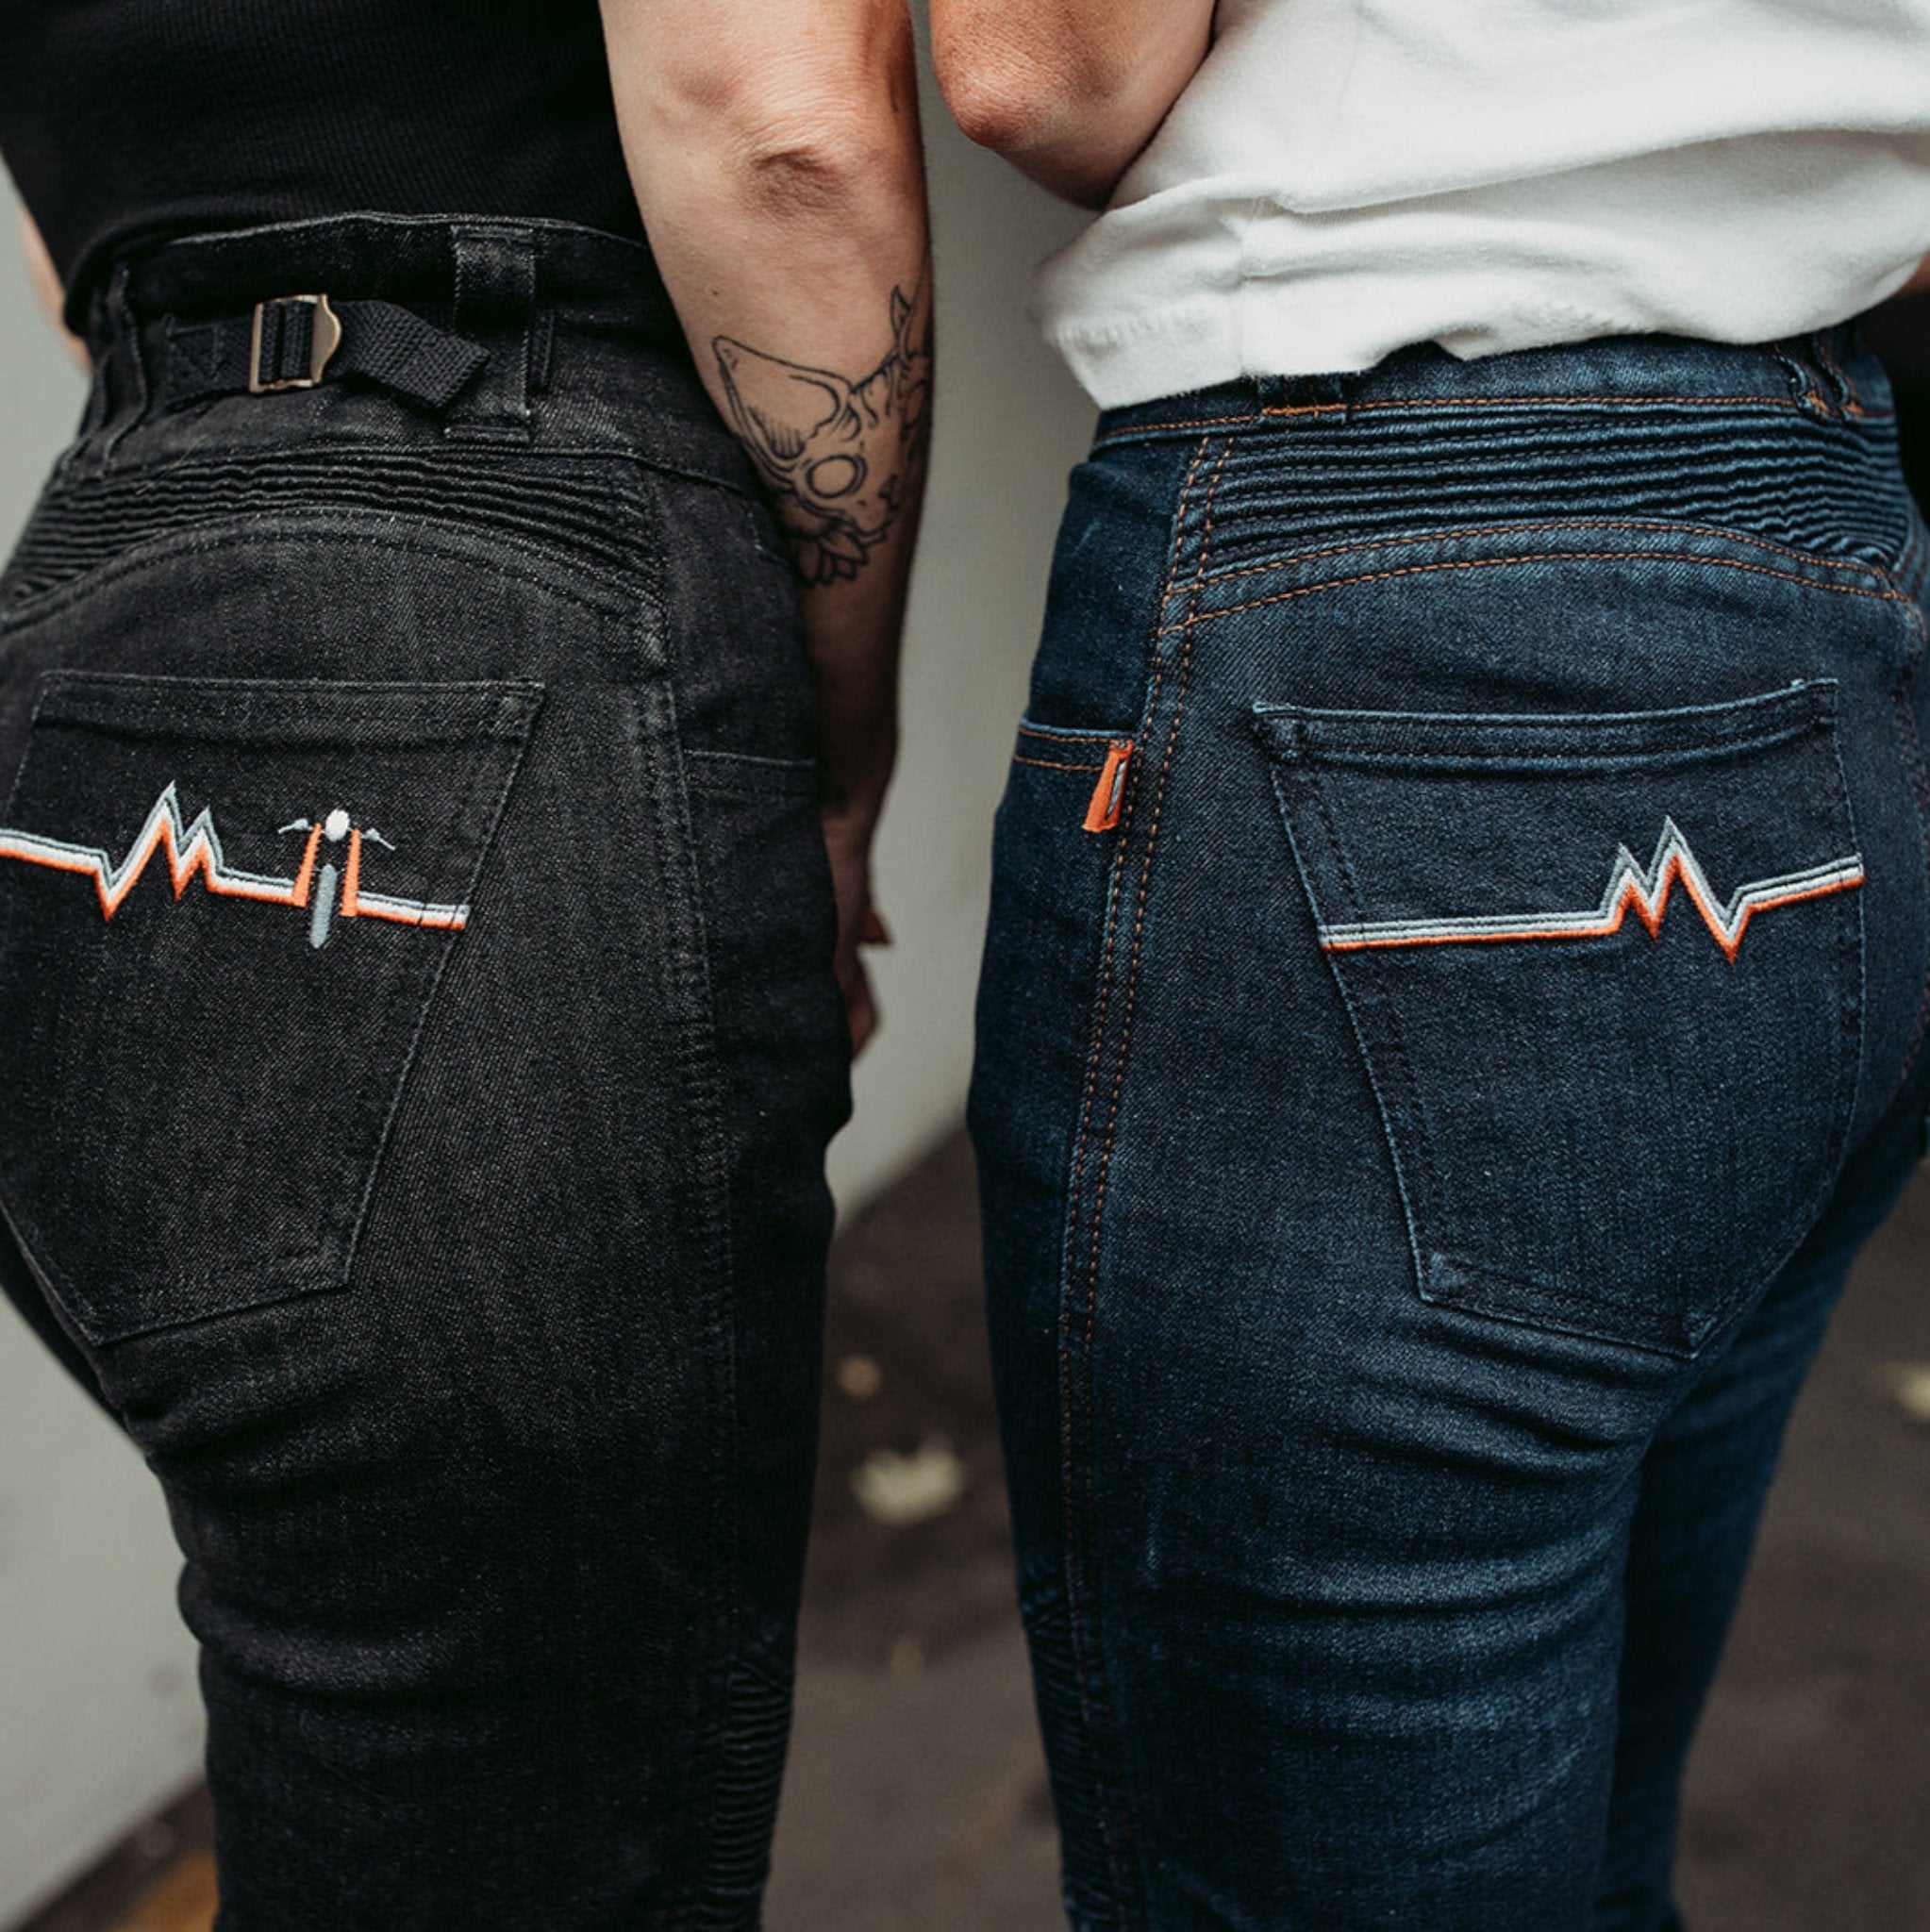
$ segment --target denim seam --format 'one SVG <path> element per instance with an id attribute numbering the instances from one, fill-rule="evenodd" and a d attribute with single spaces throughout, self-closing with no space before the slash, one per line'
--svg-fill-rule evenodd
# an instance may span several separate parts
<path id="1" fill-rule="evenodd" d="M 1095 441 L 1094 450 L 1152 434 L 1198 430 L 1215 431 L 1275 421 L 1287 416 L 1326 413 L 1432 409 L 1474 413 L 1489 408 L 1614 406 L 1639 408 L 1650 405 L 1696 408 L 1755 407 L 1792 409 L 1808 416 L 1815 413 L 1799 398 L 1749 394 L 1694 397 L 1668 395 L 1591 393 L 1588 394 L 1537 394 L 1474 398 L 1459 397 L 1393 399 L 1267 408 L 1218 418 L 1184 419 L 1134 425 L 1112 432 Z M 1859 420 L 1872 423 L 1893 420 L 1891 413 L 1864 411 Z"/>
<path id="2" fill-rule="evenodd" d="M 379 1130 L 369 1171 L 348 1231 L 342 1262 L 344 1285 L 353 1285 L 355 1260 L 367 1225 L 378 1181 L 387 1162 L 393 1126 L 408 1089 L 429 1018 L 455 948 L 446 941 L 440 951 L 406 1045 L 401 1065 Z M 534 711 L 522 737 L 509 741 L 510 753 L 481 837 L 470 889 L 472 899 L 479 899 L 483 875 L 516 779 L 521 772 L 536 720 Z M 433 867 L 425 869 L 424 877 L 433 880 L 452 846 L 457 829 L 470 824 L 469 813 L 484 777 L 488 760 L 478 753 L 474 758 L 460 810 L 449 820 Z M 507 711 L 509 700 L 504 700 L 497 709 Z"/>
<path id="3" fill-rule="evenodd" d="M 1919 513 L 1908 518 L 1903 543 L 1888 574 L 1898 592 L 1906 598 L 1914 598 L 1915 594 L 1910 587 L 1913 582 L 1919 582 L 1919 558 L 1925 536 L 1930 534 L 1924 524 L 1922 514 Z"/>
<path id="4" fill-rule="evenodd" d="M 1078 1320 L 1077 1283 L 1087 1158 L 1110 1023 L 1125 873 L 1137 806 L 1137 769 L 1130 770 L 1108 895 L 1107 933 L 1097 986 L 1093 1025 L 1068 1192 L 1059 1342 L 1061 1477 L 1069 1636 L 1091 1770 L 1094 1820 L 1103 1838 L 1116 1907 L 1123 1912 L 1138 1888 L 1129 1888 L 1109 1768 L 1103 1765 L 1099 1724 L 1113 1723 L 1091 1615 L 1086 1514 L 1077 1498 L 1079 1449 L 1083 1447 L 1075 1424 L 1073 1344 Z M 1169 556 L 1154 621 L 1154 638 L 1175 587 L 1195 483 L 1212 440 L 1203 438 L 1183 480 L 1173 522 Z M 1087 1382 L 1090 1386 L 1090 1341 L 1095 1317 L 1098 1220 L 1094 1215 L 1086 1297 Z M 1166 656 L 1156 649 L 1144 716 L 1147 725 L 1156 717 L 1166 674 Z"/>
<path id="5" fill-rule="evenodd" d="M 1432 1137 L 1425 1124 L 1420 1086 L 1413 1074 L 1411 1057 L 1396 1013 L 1385 999 L 1373 1000 L 1387 1032 L 1406 1107 L 1415 1123 L 1420 1172 L 1410 1174 L 1383 1083 L 1367 1046 L 1365 1033 L 1338 955 L 1329 952 L 1326 957 L 1350 1024 L 1366 1074 L 1379 1112 L 1408 1230 L 1415 1273 L 1415 1291 L 1424 1299 L 1427 1266 L 1423 1244 L 1423 1221 L 1439 1219 L 1443 1196 Z M 1348 896 L 1350 913 L 1357 920 L 1365 907 L 1350 858 L 1340 839 L 1318 771 L 1309 767 L 1306 781 Z M 1425 1189 L 1424 1211 L 1412 1198 L 1416 1180 Z M 1318 923 L 1320 914 L 1307 881 L 1309 908 Z"/>
<path id="6" fill-rule="evenodd" d="M 1580 1290 L 1564 1289 L 1532 1274 L 1441 1248 L 1430 1250 L 1422 1239 L 1423 1220 L 1443 1236 L 1452 1232 L 1436 1154 L 1437 1134 L 1429 1122 L 1421 1085 L 1415 1078 L 1396 1004 L 1373 993 L 1368 996 L 1383 1029 L 1411 1122 L 1409 1153 L 1418 1157 L 1418 1178 L 1427 1191 L 1419 1208 L 1411 1196 L 1407 1166 L 1374 1058 L 1368 1049 L 1355 1001 L 1336 956 L 1327 958 L 1381 1121 L 1409 1234 L 1417 1291 L 1424 1302 L 1490 1320 L 1506 1320 L 1535 1328 L 1551 1325 L 1529 1314 L 1494 1309 L 1477 1301 L 1428 1292 L 1429 1254 L 1470 1274 L 1523 1289 L 1556 1313 L 1565 1308 L 1587 1320 L 1589 1309 L 1615 1309 L 1621 1305 Z M 1826 1166 L 1836 1183 L 1860 1091 L 1867 972 L 1860 899 L 1856 897 L 1854 951 L 1855 1008 L 1842 1024 L 1855 1032 L 1855 1051 L 1837 1077 Z M 1677 1359 L 1693 1358 L 1734 1318 L 1739 1303 L 1731 1301 L 1695 1328 L 1685 1319 L 1676 1343 L 1593 1327 L 1576 1331 L 1608 1343 Z M 1352 917 L 1358 918 L 1364 903 L 1312 760 L 1307 762 L 1306 782 L 1331 849 Z M 1851 848 L 1855 846 L 1854 809 L 1836 733 L 1826 731 L 1836 797 L 1849 824 Z M 1788 1251 L 1772 1258 L 1763 1276 L 1770 1279 L 1789 1257 Z M 1321 918 L 1305 868 L 1301 868 L 1311 912 Z"/>
<path id="7" fill-rule="evenodd" d="M 590 598 L 536 571 L 507 564 L 457 544 L 440 544 L 415 537 L 400 537 L 326 527 L 324 524 L 364 520 L 377 516 L 378 512 L 296 509 L 257 513 L 267 518 L 315 519 L 319 526 L 296 531 L 277 527 L 252 533 L 254 541 L 263 545 L 291 542 L 356 545 L 464 561 L 543 591 L 602 619 L 622 615 L 620 605 Z M 249 512 L 149 541 L 131 552 L 122 552 L 21 606 L 0 612 L 0 635 L 21 631 L 61 613 L 73 602 L 106 584 L 153 569 L 182 555 L 225 550 L 224 537 L 248 525 Z M 523 549 L 540 557 L 552 554 L 538 544 L 491 533 L 491 543 Z"/>
<path id="8" fill-rule="evenodd" d="M 1838 406 L 1845 417 L 1861 420 L 1867 413 L 1854 384 L 1830 349 L 1825 335 L 1820 331 L 1811 341 L 1813 351 L 1826 376 L 1837 391 Z"/>
<path id="9" fill-rule="evenodd" d="M 731 1684 L 745 1645 L 739 1614 L 740 1547 L 728 1500 L 736 1484 L 741 1455 L 735 1347 L 730 1311 L 734 1246 L 727 1205 L 728 1180 L 703 909 L 673 691 L 667 679 L 658 677 L 633 685 L 629 700 L 639 737 L 632 749 L 655 821 L 657 873 L 669 932 L 659 970 L 674 1009 L 686 1018 L 681 1074 L 691 1115 L 690 1145 L 699 1175 L 692 1195 L 699 1220 L 692 1241 L 707 1277 L 704 1327 L 714 1370 L 711 1392 L 718 1452 L 713 1459 L 720 1550 L 712 1586 L 717 1644 L 697 1722 L 706 1763 L 692 1806 L 693 1821 L 707 1820 L 729 1774 Z M 700 1824 L 692 1843 L 688 1897 L 673 1923 L 695 1927 L 707 1908 L 712 1884 L 710 1847 L 715 1835 Z M 649 755 L 657 742 L 673 749 L 669 758 Z"/>
<path id="10" fill-rule="evenodd" d="M 687 786 L 707 797 L 788 800 L 818 799 L 821 775 L 815 762 L 773 758 L 761 755 L 687 746 L 684 752 Z"/>
<path id="11" fill-rule="evenodd" d="M 1916 798 L 1926 892 L 1930 892 L 1930 771 L 1911 699 L 1912 689 L 1920 674 L 1926 641 L 1922 614 L 1916 601 L 1899 591 L 1898 599 L 1913 641 L 1905 663 L 1891 684 L 1891 698 L 1905 763 Z M 1930 1026 L 1930 975 L 1926 978 L 1897 1086 L 1899 1092 L 1907 1084 L 1915 1069 Z"/>
<path id="12" fill-rule="evenodd" d="M 96 1341 L 71 1309 L 78 1305 L 72 1279 L 51 1260 L 37 1222 L 17 1200 L 0 1205 L 49 1297 L 68 1323 L 96 1349 L 156 1333 L 192 1327 L 316 1294 L 341 1292 L 352 1287 L 355 1258 L 389 1150 L 393 1124 L 408 1085 L 415 1058 L 454 947 L 451 934 L 441 946 L 404 1041 L 402 1058 L 379 1120 L 359 1192 L 347 1208 L 330 1216 L 319 1240 L 279 1250 L 266 1258 L 272 1267 L 293 1263 L 327 1263 L 332 1279 L 273 1295 L 142 1326 Z M 494 844 L 508 794 L 525 756 L 530 724 L 521 735 L 492 730 L 490 737 L 508 744 L 509 756 L 504 778 L 478 844 L 474 876 L 479 879 Z M 432 888 L 458 829 L 470 823 L 470 810 L 488 763 L 479 750 L 473 758 L 459 808 L 447 821 L 433 860 L 424 866 L 425 896 L 435 897 Z M 35 732 L 53 689 L 73 674 L 53 673 L 42 677 L 29 719 L 28 741 L 8 793 L 7 814 L 10 817 L 30 759 Z M 504 696 L 495 707 L 499 718 L 524 698 L 541 697 L 541 687 L 533 685 L 515 697 Z M 237 680 L 219 679 L 192 682 L 233 683 Z"/>
<path id="13" fill-rule="evenodd" d="M 1043 727 L 1023 722 L 1017 727 L 1018 735 L 1040 740 L 1049 744 L 1073 749 L 1081 742 L 1089 741 L 1107 744 L 1114 739 L 1126 734 L 1089 727 L 1077 728 Z"/>
<path id="14" fill-rule="evenodd" d="M 1843 1015 L 1845 1027 L 1855 1027 L 1855 1048 L 1846 1075 L 1839 1076 L 1836 1127 L 1828 1163 L 1832 1175 L 1831 1192 L 1839 1179 L 1849 1148 L 1849 1138 L 1862 1096 L 1868 1043 L 1869 979 L 1868 939 L 1864 894 L 1859 891 L 1852 895 L 1849 945 L 1854 950 L 1855 1006 Z M 1848 834 L 1848 851 L 1861 851 L 1855 806 L 1840 740 L 1833 719 L 1825 734 L 1838 801 L 1843 812 Z M 1720 1332 L 1734 1308 L 1716 1318 L 1695 1343 L 1699 1348 L 1710 1334 Z"/>
<path id="15" fill-rule="evenodd" d="M 726 491 L 744 503 L 763 503 L 755 488 L 706 471 L 674 463 L 657 453 L 625 442 L 597 440 L 579 441 L 541 441 L 516 445 L 510 453 L 518 461 L 609 459 L 633 462 L 658 474 Z M 312 443 L 291 445 L 298 451 L 319 450 L 353 454 L 372 452 L 421 456 L 443 468 L 443 458 L 481 458 L 487 447 L 457 445 L 433 451 L 399 438 L 355 434 L 324 437 Z M 248 459 L 260 454 L 264 466 L 279 467 L 289 461 L 291 444 L 265 446 L 222 444 L 211 450 L 153 461 L 151 473 L 160 476 L 213 459 Z M 217 403 L 175 407 L 162 412 L 170 424 L 206 417 Z M 117 474 L 125 477 L 138 466 L 124 463 Z M 65 454 L 74 455 L 80 446 L 76 442 Z"/>
<path id="16" fill-rule="evenodd" d="M 144 347 L 125 293 L 129 270 L 125 259 L 116 266 L 106 300 L 115 330 L 125 345 L 126 363 L 131 364 L 135 391 L 131 409 L 123 409 L 126 419 L 116 428 L 106 427 L 110 417 L 104 420 L 104 439 L 100 454 L 100 470 L 109 469 L 123 441 L 147 418 L 153 401 Z"/>
<path id="17" fill-rule="evenodd" d="M 1106 767 L 1101 762 L 1060 762 L 1035 758 L 1014 753 L 1011 762 L 1039 769 L 1080 773 L 1094 773 L 1102 771 Z"/>
<path id="18" fill-rule="evenodd" d="M 1230 440 L 1223 443 L 1206 490 L 1198 558 L 1187 592 L 1190 617 L 1183 628 L 1174 689 L 1174 704 L 1154 791 L 1133 914 L 1131 941 L 1123 971 L 1118 1039 L 1106 1124 L 1096 1158 L 1085 1291 L 1085 1421 L 1089 1456 L 1086 1469 L 1084 1524 L 1092 1571 L 1096 1571 L 1096 1474 L 1089 1452 L 1096 1427 L 1096 1402 L 1092 1366 L 1096 1335 L 1097 1291 L 1105 1211 L 1137 1007 L 1137 988 L 1157 840 L 1190 691 L 1192 654 L 1191 613 L 1196 610 L 1211 543 L 1217 487 L 1232 446 Z M 1125 1790 L 1123 1753 L 1114 1744 L 1119 1790 L 1114 1800 L 1121 1850 L 1130 1857 L 1134 1835 Z M 1108 1730 L 1117 1738 L 1095 1614 L 1092 1618 L 1092 1645 L 1099 1699 Z M 1137 1908 L 1144 1890 L 1136 1870 L 1129 1890 L 1121 1887 L 1121 1910 Z M 1170 599 L 1184 534 L 1184 520 L 1180 521 L 1166 596 Z"/>
<path id="19" fill-rule="evenodd" d="M 1884 566 L 1852 559 L 1827 558 L 1719 526 L 1677 522 L 1581 518 L 1419 531 L 1399 537 L 1361 541 L 1307 551 L 1287 552 L 1273 561 L 1216 573 L 1205 581 L 1213 586 L 1334 557 L 1411 547 L 1433 542 L 1559 531 L 1607 530 L 1653 531 L 1676 535 L 1699 535 L 1739 543 L 1826 570 L 1852 571 L 1882 581 L 1887 575 Z"/>
<path id="20" fill-rule="evenodd" d="M 709 1680 L 693 1719 L 704 1766 L 691 1803 L 692 1837 L 682 1904 L 672 1907 L 674 1927 L 700 1927 L 711 1905 L 713 1846 L 724 1839 L 707 1827 L 720 1795 L 730 1784 L 732 1686 L 746 1647 L 739 1612 L 741 1552 L 735 1513 L 728 1506 L 742 1457 L 733 1314 L 735 1241 L 729 1208 L 728 1158 L 715 1036 L 705 909 L 690 802 L 690 778 L 681 742 L 674 683 L 660 668 L 668 659 L 660 582 L 654 572 L 638 585 L 628 616 L 634 647 L 628 709 L 637 736 L 630 748 L 652 836 L 658 892 L 667 928 L 657 975 L 673 1011 L 682 1012 L 680 1085 L 690 1107 L 696 1185 L 691 1191 L 698 1222 L 691 1235 L 707 1303 L 703 1326 L 713 1369 L 710 1391 L 715 1453 L 710 1459 L 720 1549 L 712 1575 L 713 1655 L 708 1660 Z"/>
<path id="21" fill-rule="evenodd" d="M 1843 584 L 1821 583 L 1767 566 L 1697 554 L 1655 551 L 1596 552 L 1580 551 L 1551 551 L 1502 558 L 1434 562 L 1334 578 L 1232 605 L 1215 608 L 1184 621 L 1204 623 L 1323 591 L 1427 574 L 1539 563 L 1624 561 L 1693 563 L 1768 576 L 1827 593 L 1857 596 L 1888 602 L 1899 601 L 1894 589 L 1867 589 Z M 1184 626 L 1175 625 L 1159 634 L 1166 635 Z"/>
<path id="22" fill-rule="evenodd" d="M 0 1214 L 13 1229 L 15 1242 L 62 1322 L 88 1348 L 100 1352 L 158 1333 L 184 1330 L 312 1296 L 344 1291 L 349 1285 L 350 1256 L 345 1248 L 324 1280 L 284 1286 L 270 1293 L 208 1311 L 151 1322 L 109 1335 L 96 1336 L 75 1311 L 83 1305 L 72 1276 L 51 1259 L 48 1244 L 37 1222 L 12 1193 L 10 1182 L 0 1176 Z M 325 1239 L 308 1246 L 281 1250 L 267 1257 L 265 1265 L 275 1269 L 292 1263 L 327 1263 L 332 1241 Z M 259 1268 L 237 1269 L 213 1279 L 221 1282 L 259 1274 Z M 370 1173 L 379 1162 L 379 1148 Z"/>

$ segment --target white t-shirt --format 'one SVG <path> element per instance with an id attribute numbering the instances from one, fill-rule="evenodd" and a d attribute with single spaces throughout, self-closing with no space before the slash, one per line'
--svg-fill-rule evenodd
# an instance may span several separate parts
<path id="1" fill-rule="evenodd" d="M 1930 250 L 1930 0 L 1219 0 L 1213 50 L 1097 223 L 1040 271 L 1034 306 L 1047 335 L 1102 407 L 1142 401 L 1248 375 L 1358 371 L 1405 344 L 1432 341 L 1465 358 L 1611 334 L 1656 330 L 1732 342 L 1768 340 L 1840 322 L 1898 289 Z"/>

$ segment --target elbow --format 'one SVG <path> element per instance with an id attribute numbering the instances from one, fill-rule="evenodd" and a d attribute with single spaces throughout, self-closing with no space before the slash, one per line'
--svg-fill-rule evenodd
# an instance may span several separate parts
<path id="1" fill-rule="evenodd" d="M 1082 50 L 990 32 L 973 21 L 948 22 L 941 8 L 933 8 L 933 59 L 940 89 L 956 122 L 970 140 L 1011 159 L 1059 144 L 1071 129 L 1103 119 L 1123 78 L 1090 49 Z"/>
<path id="2" fill-rule="evenodd" d="M 1095 210 L 1105 207 L 1130 153 L 1119 148 L 1112 118 L 1087 99 L 1045 86 L 1013 85 L 996 75 L 980 74 L 954 81 L 944 92 L 952 114 L 969 140 L 993 152 L 1050 192 L 1079 206 Z"/>
<path id="3" fill-rule="evenodd" d="M 949 75 L 940 69 L 940 87 L 948 108 L 958 127 L 973 142 L 1007 158 L 1028 153 L 1048 142 L 1057 108 L 1050 90 L 1037 85 L 1032 76 L 995 71 L 989 68 L 973 68 Z"/>
<path id="4" fill-rule="evenodd" d="M 934 62 L 941 92 L 955 120 L 969 139 L 1001 156 L 1048 190 L 1085 208 L 1101 208 L 1138 143 L 1122 138 L 1134 120 L 1132 70 L 1108 57 L 1107 50 L 987 44 L 982 37 L 944 36 L 938 8 L 934 8 Z"/>
<path id="5" fill-rule="evenodd" d="M 897 192 L 921 171 L 916 91 L 907 22 L 901 33 L 825 50 L 813 44 L 777 56 L 690 55 L 621 76 L 618 112 L 626 125 L 626 139 L 639 142 L 651 156 L 741 203 L 761 206 L 777 214 L 829 214 L 886 192 Z"/>
<path id="6" fill-rule="evenodd" d="M 904 173 L 916 145 L 897 133 L 888 117 L 824 115 L 761 120 L 741 128 L 732 145 L 732 159 L 749 198 L 780 213 L 807 216 L 832 213 L 875 192 L 879 185 Z"/>

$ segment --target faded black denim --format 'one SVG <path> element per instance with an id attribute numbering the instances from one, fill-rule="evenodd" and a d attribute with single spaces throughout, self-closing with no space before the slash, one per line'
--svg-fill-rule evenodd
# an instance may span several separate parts
<path id="1" fill-rule="evenodd" d="M 0 1274 L 28 1318 L 122 1422 L 158 1474 L 186 1560 L 180 1602 L 201 1643 L 225 1932 L 538 1932 L 755 1924 L 782 1757 L 814 1429 L 826 1200 L 821 1156 L 846 1108 L 846 1037 L 830 965 L 834 918 L 817 820 L 810 706 L 790 575 L 745 460 L 705 400 L 645 251 L 564 225 L 355 217 L 173 242 L 122 266 L 95 321 L 95 394 L 0 586 Z M 488 351 L 483 373 L 440 411 L 367 383 L 184 399 L 168 363 L 195 327 L 314 291 L 390 302 Z"/>

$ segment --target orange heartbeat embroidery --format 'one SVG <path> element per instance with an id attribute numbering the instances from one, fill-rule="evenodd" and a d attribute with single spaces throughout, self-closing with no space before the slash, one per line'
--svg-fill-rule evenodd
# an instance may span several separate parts
<path id="1" fill-rule="evenodd" d="M 191 822 L 184 820 L 174 782 L 163 789 L 125 855 L 117 863 L 106 850 L 0 826 L 0 857 L 87 876 L 93 882 L 104 918 L 110 920 L 157 853 L 163 854 L 176 899 L 197 875 L 208 893 L 309 910 L 309 941 L 317 948 L 326 943 L 335 918 L 374 918 L 415 926 L 459 931 L 467 923 L 470 907 L 402 898 L 365 891 L 360 884 L 364 840 L 390 845 L 377 830 L 354 826 L 346 810 L 338 807 L 320 821 L 298 820 L 279 829 L 308 833 L 299 867 L 293 877 L 247 872 L 227 863 L 210 809 L 205 807 Z M 341 869 L 324 851 L 345 841 L 348 847 Z"/>
<path id="2" fill-rule="evenodd" d="M 1652 938 L 1658 937 L 1673 886 L 1679 881 L 1725 957 L 1734 962 L 1750 922 L 1758 913 L 1862 886 L 1866 877 L 1860 854 L 1739 887 L 1727 901 L 1720 903 L 1689 842 L 1671 817 L 1666 819 L 1650 866 L 1642 868 L 1624 844 L 1619 848 L 1607 886 L 1598 906 L 1587 910 L 1495 917 L 1379 922 L 1321 926 L 1320 942 L 1324 950 L 1335 952 L 1423 945 L 1588 939 L 1616 934 L 1632 908 Z"/>

